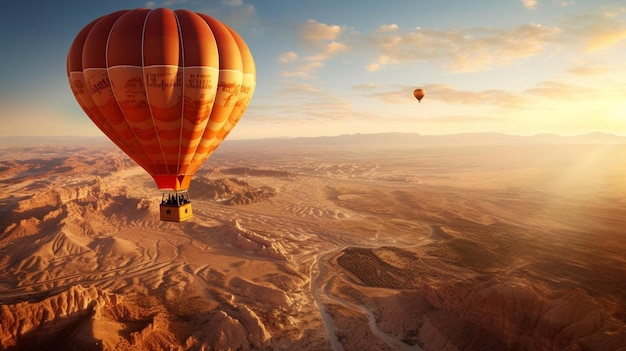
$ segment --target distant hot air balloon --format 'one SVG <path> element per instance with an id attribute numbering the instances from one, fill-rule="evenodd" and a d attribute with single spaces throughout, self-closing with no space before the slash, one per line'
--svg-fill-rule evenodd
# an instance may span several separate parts
<path id="1" fill-rule="evenodd" d="M 421 103 L 421 99 L 425 96 L 425 90 L 421 88 L 418 88 L 413 91 L 413 92 L 414 97 L 419 101 L 417 102 Z"/>
<path id="2" fill-rule="evenodd" d="M 207 15 L 186 10 L 172 10 L 161 8 L 117 11 L 94 20 L 78 33 L 68 53 L 67 68 L 69 83 L 76 100 L 94 124 L 122 150 L 153 177 L 158 188 L 164 190 L 161 211 L 161 220 L 180 221 L 191 218 L 192 214 L 187 191 L 192 177 L 201 165 L 220 144 L 242 117 L 254 92 L 256 81 L 255 63 L 249 49 L 240 36 L 228 26 Z"/>

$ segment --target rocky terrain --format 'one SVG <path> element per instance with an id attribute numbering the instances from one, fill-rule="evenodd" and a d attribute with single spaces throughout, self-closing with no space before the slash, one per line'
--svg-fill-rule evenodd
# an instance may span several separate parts
<path id="1" fill-rule="evenodd" d="M 157 215 L 161 195 L 151 178 L 111 145 L 99 143 L 54 143 L 42 146 L 0 144 L 0 349 L 13 350 L 365 350 L 626 350 L 626 209 L 623 161 L 626 147 L 612 138 L 610 143 L 530 141 L 498 137 L 491 145 L 482 137 L 474 144 L 466 134 L 459 139 L 400 146 L 379 135 L 317 140 L 294 140 L 291 148 L 284 148 L 285 141 L 242 141 L 223 146 L 195 176 L 190 189 L 194 218 L 184 223 L 161 222 Z"/>
<path id="2" fill-rule="evenodd" d="M 276 196 L 276 190 L 268 186 L 256 188 L 251 187 L 246 181 L 236 178 L 220 178 L 216 179 L 206 178 L 200 178 L 195 180 L 190 189 L 196 197 L 222 203 L 226 205 L 244 205 L 265 200 L 270 197 Z"/>

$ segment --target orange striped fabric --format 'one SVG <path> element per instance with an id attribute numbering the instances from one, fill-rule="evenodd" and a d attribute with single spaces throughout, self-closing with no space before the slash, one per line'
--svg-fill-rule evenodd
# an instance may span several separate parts
<path id="1" fill-rule="evenodd" d="M 255 89 L 256 71 L 253 58 L 247 45 L 235 31 L 210 16 L 185 10 L 162 9 L 120 10 L 99 18 L 88 24 L 76 37 L 68 53 L 67 64 L 68 79 L 73 93 L 79 104 L 96 126 L 120 148 L 151 175 L 160 189 L 184 190 L 188 188 L 192 176 L 240 120 L 248 105 Z"/>

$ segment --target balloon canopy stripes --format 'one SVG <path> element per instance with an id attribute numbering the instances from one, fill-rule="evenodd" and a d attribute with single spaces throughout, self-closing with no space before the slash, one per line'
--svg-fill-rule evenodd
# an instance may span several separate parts
<path id="1" fill-rule="evenodd" d="M 152 176 L 160 189 L 182 190 L 188 189 L 191 178 L 205 160 L 210 156 L 239 121 L 246 110 L 255 88 L 256 72 L 253 58 L 246 44 L 234 30 L 210 16 L 185 10 L 160 9 L 121 10 L 101 17 L 88 24 L 76 37 L 68 53 L 67 66 L 68 79 L 76 100 L 95 125 L 121 149 Z"/>

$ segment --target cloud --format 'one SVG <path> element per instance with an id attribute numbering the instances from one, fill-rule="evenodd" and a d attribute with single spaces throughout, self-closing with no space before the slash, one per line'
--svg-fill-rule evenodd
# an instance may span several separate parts
<path id="1" fill-rule="evenodd" d="M 372 72 L 383 69 L 387 66 L 428 61 L 437 62 L 447 69 L 457 73 L 483 71 L 499 66 L 506 66 L 551 50 L 555 52 L 568 48 L 589 54 L 626 45 L 626 8 L 618 8 L 613 10 L 568 17 L 562 20 L 559 27 L 547 26 L 536 23 L 529 23 L 510 28 L 454 28 L 447 30 L 417 28 L 408 31 L 402 30 L 395 24 L 386 24 L 379 27 L 370 35 L 369 41 L 378 53 L 378 58 L 367 65 L 367 70 Z M 561 7 L 569 3 L 558 2 Z"/>
<path id="2" fill-rule="evenodd" d="M 333 56 L 343 51 L 347 51 L 347 47 L 345 44 L 336 42 L 332 42 L 328 43 L 319 47 L 316 52 L 310 55 L 301 57 L 301 60 L 306 61 L 324 61 L 329 59 Z"/>
<path id="3" fill-rule="evenodd" d="M 538 4 L 538 1 L 536 0 L 521 0 L 523 6 L 528 9 L 532 9 L 531 10 L 536 8 Z"/>
<path id="4" fill-rule="evenodd" d="M 298 54 L 292 51 L 291 51 L 280 54 L 278 60 L 279 62 L 284 63 L 288 63 L 296 61 L 298 58 Z"/>
<path id="5" fill-rule="evenodd" d="M 510 107 L 518 105 L 520 103 L 518 95 L 502 90 L 495 90 L 495 89 L 480 91 L 474 91 L 460 90 L 451 85 L 443 84 L 431 84 L 424 87 L 428 96 L 434 97 L 438 100 L 452 104 L 477 105 L 496 105 L 506 107 Z"/>
<path id="6" fill-rule="evenodd" d="M 503 66 L 540 53 L 549 43 L 553 42 L 559 33 L 559 29 L 554 27 L 546 27 L 539 24 L 531 23 L 508 29 L 494 29 L 480 28 L 440 30 L 417 28 L 411 31 L 401 31 L 397 28 L 386 25 L 379 27 L 370 38 L 370 42 L 380 53 L 377 62 L 372 63 L 367 67 L 371 71 L 377 70 L 387 65 L 434 60 L 442 62 L 445 67 L 456 72 L 474 72 L 484 70 L 494 66 Z"/>
<path id="7" fill-rule="evenodd" d="M 534 87 L 527 89 L 526 94 L 538 98 L 553 100 L 559 99 L 560 100 L 582 100 L 586 98 L 590 95 L 592 88 L 588 87 L 583 88 L 583 87 L 563 82 L 551 81 L 543 81 L 537 83 Z"/>
<path id="8" fill-rule="evenodd" d="M 338 94 L 322 89 L 315 85 L 307 83 L 288 81 L 280 83 L 280 88 L 277 92 L 278 98 L 274 97 L 266 102 L 256 101 L 255 107 L 258 111 L 256 118 L 268 120 L 293 121 L 299 121 L 315 123 L 322 121 L 333 121 L 348 120 L 352 118 L 353 112 L 352 102 Z"/>
<path id="9" fill-rule="evenodd" d="M 605 74 L 610 72 L 609 68 L 605 63 L 597 62 L 590 61 L 588 62 L 576 62 L 575 65 L 569 68 L 568 72 L 575 75 L 584 76 Z"/>
<path id="10" fill-rule="evenodd" d="M 317 43 L 322 42 L 335 40 L 340 34 L 342 30 L 340 26 L 336 25 L 329 25 L 322 23 L 316 21 L 312 19 L 309 19 L 300 26 L 299 32 L 301 38 L 309 42 Z"/>
<path id="11" fill-rule="evenodd" d="M 378 63 L 372 63 L 368 65 L 367 66 L 367 70 L 370 72 L 374 72 L 380 70 L 382 66 Z"/>
<path id="12" fill-rule="evenodd" d="M 312 61 L 305 64 L 298 66 L 299 70 L 305 72 L 310 72 L 317 69 L 321 68 L 324 64 L 322 62 L 316 61 Z"/>
<path id="13" fill-rule="evenodd" d="M 344 31 L 344 28 L 338 25 L 330 25 L 310 19 L 300 25 L 299 34 L 300 39 L 306 43 L 306 49 L 309 50 L 309 55 L 300 57 L 304 60 L 311 60 L 322 61 L 342 51 L 346 51 L 348 46 L 344 43 L 337 40 Z"/>
<path id="14" fill-rule="evenodd" d="M 493 89 L 478 91 L 461 90 L 451 85 L 445 84 L 429 84 L 424 86 L 426 95 L 429 99 L 447 103 L 453 105 L 471 105 L 476 106 L 483 105 L 494 106 L 509 109 L 515 109 L 530 103 L 532 99 L 525 94 L 512 92 L 498 89 Z M 391 88 L 387 87 L 379 88 L 375 86 L 356 86 L 352 88 L 366 97 L 378 99 L 392 105 L 403 105 L 409 103 L 414 103 L 415 99 L 412 94 L 414 87 L 402 85 L 399 85 Z"/>
<path id="15" fill-rule="evenodd" d="M 280 72 L 281 76 L 285 77 L 302 78 L 309 79 L 307 78 L 312 78 L 312 72 L 324 66 L 324 63 L 320 61 L 311 61 L 299 65 L 294 68 L 290 70 L 284 70 Z"/>
<path id="16" fill-rule="evenodd" d="M 563 27 L 568 35 L 564 39 L 582 46 L 585 53 L 592 53 L 609 49 L 622 45 L 626 45 L 626 8 L 619 8 L 614 10 L 569 17 L 563 21 Z"/>
<path id="17" fill-rule="evenodd" d="M 335 55 L 348 49 L 346 44 L 338 40 L 344 29 L 338 25 L 330 25 L 310 19 L 301 24 L 298 32 L 300 39 L 307 44 L 303 49 L 306 54 L 301 54 L 294 51 L 285 52 L 280 55 L 278 59 L 280 63 L 293 65 L 291 69 L 282 71 L 281 76 L 287 77 L 312 78 L 312 72 L 324 66 L 324 62 Z"/>
<path id="18" fill-rule="evenodd" d="M 346 50 L 346 46 L 345 44 L 333 41 L 333 42 L 327 44 L 324 49 L 323 52 L 326 56 L 329 56 L 339 52 L 344 51 Z"/>
<path id="19" fill-rule="evenodd" d="M 287 82 L 282 85 L 280 92 L 279 90 L 279 95 L 284 96 L 307 96 L 312 93 L 320 93 L 323 91 L 318 86 L 306 83 L 298 82 Z"/>
<path id="20" fill-rule="evenodd" d="M 385 25 L 382 25 L 375 31 L 383 33 L 386 32 L 393 32 L 399 30 L 399 26 L 396 24 L 389 24 Z"/>
<path id="21" fill-rule="evenodd" d="M 512 110 L 518 110 L 526 106 L 546 106 L 541 101 L 559 104 L 568 101 L 573 101 L 577 100 L 582 101 L 594 93 L 596 89 L 592 87 L 583 87 L 578 85 L 565 82 L 553 81 L 540 81 L 533 86 L 521 92 L 515 92 L 498 89 L 491 89 L 479 91 L 469 91 L 459 90 L 450 85 L 439 84 L 427 85 L 425 88 L 430 97 L 436 96 L 436 99 L 453 104 L 490 105 Z"/>

